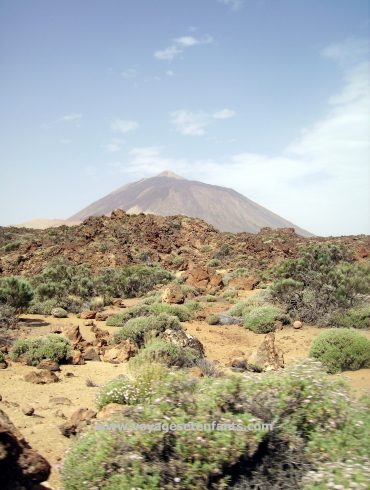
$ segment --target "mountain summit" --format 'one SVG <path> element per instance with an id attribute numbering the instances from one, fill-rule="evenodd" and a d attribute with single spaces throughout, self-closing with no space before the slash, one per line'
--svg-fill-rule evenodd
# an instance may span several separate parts
<path id="1" fill-rule="evenodd" d="M 81 221 L 91 216 L 107 215 L 119 207 L 129 213 L 137 214 L 142 212 L 166 216 L 173 215 L 185 215 L 191 217 L 203 219 L 222 231 L 257 233 L 262 227 L 280 228 L 291 227 L 295 228 L 297 233 L 306 236 L 311 234 L 233 190 L 228 188 L 185 179 L 168 170 L 167 170 L 154 177 L 144 179 L 124 186 L 96 201 L 69 218 L 69 221 Z"/>

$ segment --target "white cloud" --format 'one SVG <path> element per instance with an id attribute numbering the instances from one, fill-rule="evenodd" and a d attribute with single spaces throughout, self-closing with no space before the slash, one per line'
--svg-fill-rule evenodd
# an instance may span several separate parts
<path id="1" fill-rule="evenodd" d="M 201 111 L 195 112 L 184 110 L 180 110 L 170 113 L 172 125 L 173 124 L 178 132 L 184 135 L 193 135 L 200 136 L 205 134 L 205 129 L 209 123 L 209 115 L 206 113 Z"/>
<path id="2" fill-rule="evenodd" d="M 167 70 L 166 73 L 167 76 L 171 77 L 175 76 L 175 72 L 172 70 Z"/>
<path id="3" fill-rule="evenodd" d="M 78 113 L 70 113 L 63 116 L 59 119 L 59 121 L 68 122 L 77 121 L 82 119 L 82 114 Z"/>
<path id="4" fill-rule="evenodd" d="M 154 53 L 154 57 L 160 60 L 165 60 L 170 61 L 172 60 L 180 54 L 181 54 L 183 50 L 178 47 L 179 46 L 173 45 L 161 50 L 159 50 Z"/>
<path id="5" fill-rule="evenodd" d="M 212 114 L 202 111 L 198 111 L 178 110 L 170 113 L 171 122 L 175 127 L 176 131 L 184 135 L 201 136 L 205 134 L 207 126 L 212 122 L 212 119 L 227 119 L 234 116 L 235 112 L 229 109 L 222 109 L 224 110 L 217 111 Z"/>
<path id="6" fill-rule="evenodd" d="M 161 50 L 157 50 L 154 54 L 155 58 L 160 60 L 171 61 L 178 56 L 183 53 L 185 49 L 199 45 L 210 44 L 214 42 L 212 36 L 207 35 L 200 38 L 196 38 L 192 36 L 182 36 L 175 39 L 171 45 Z"/>
<path id="7" fill-rule="evenodd" d="M 119 139 L 112 139 L 110 142 L 104 145 L 103 146 L 103 147 L 106 151 L 110 153 L 114 153 L 120 151 L 122 148 L 123 143 L 124 145 L 124 141 Z"/>
<path id="8" fill-rule="evenodd" d="M 244 3 L 244 0 L 217 0 L 218 2 L 223 4 L 229 7 L 231 10 L 236 11 L 240 10 L 242 7 Z"/>
<path id="9" fill-rule="evenodd" d="M 235 111 L 225 108 L 225 109 L 218 111 L 213 114 L 213 118 L 218 119 L 228 119 L 234 117 L 236 113 L 235 112 Z"/>
<path id="10" fill-rule="evenodd" d="M 122 78 L 127 79 L 133 79 L 137 77 L 138 75 L 138 71 L 134 68 L 128 68 L 128 69 L 121 72 L 121 74 Z"/>
<path id="11" fill-rule="evenodd" d="M 115 119 L 111 124 L 111 129 L 116 132 L 124 134 L 131 131 L 135 130 L 139 128 L 139 123 L 135 121 L 131 120 Z"/>
<path id="12" fill-rule="evenodd" d="M 322 56 L 333 60 L 337 62 L 343 67 L 347 67 L 360 62 L 369 57 L 370 51 L 370 39 L 357 39 L 349 38 L 344 41 L 338 43 L 334 43 L 327 46 L 321 52 Z"/>

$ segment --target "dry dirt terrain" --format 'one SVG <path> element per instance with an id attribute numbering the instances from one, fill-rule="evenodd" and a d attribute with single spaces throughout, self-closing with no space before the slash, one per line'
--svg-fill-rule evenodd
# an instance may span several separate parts
<path id="1" fill-rule="evenodd" d="M 125 372 L 126 365 L 89 361 L 84 365 L 61 365 L 60 382 L 43 385 L 32 384 L 24 381 L 24 375 L 36 369 L 17 363 L 10 363 L 8 368 L 0 371 L 0 408 L 6 412 L 31 445 L 35 449 L 49 461 L 52 466 L 52 472 L 49 483 L 53 489 L 60 490 L 60 469 L 64 455 L 73 440 L 63 436 L 58 427 L 78 408 L 95 408 L 95 399 L 101 385 Z M 258 335 L 238 325 L 212 326 L 203 321 L 184 322 L 187 331 L 198 338 L 204 345 L 207 358 L 226 368 L 231 359 L 242 352 L 248 357 L 263 340 L 264 335 Z M 305 325 L 302 329 L 298 330 L 288 327 L 276 332 L 276 344 L 283 350 L 286 367 L 308 357 L 309 348 L 312 341 L 323 329 Z M 19 334 L 24 337 L 45 335 L 50 332 L 51 327 L 70 324 L 79 325 L 83 337 L 89 340 L 93 338 L 89 327 L 84 325 L 85 321 L 71 315 L 65 319 L 57 319 L 49 316 L 25 315 Z M 336 375 L 348 381 L 355 397 L 370 391 L 370 369 L 363 369 L 355 372 L 346 372 Z M 210 304 L 203 302 L 206 314 L 217 313 L 227 310 L 231 305 L 224 300 Z M 112 333 L 118 330 L 114 327 L 107 327 L 104 322 L 95 322 L 99 327 Z M 23 413 L 23 409 L 31 405 L 35 410 L 34 415 L 28 416 Z M 125 301 L 128 307 L 137 304 L 140 300 L 134 299 Z M 97 386 L 90 387 L 86 384 L 89 379 Z M 117 312 L 119 308 L 111 308 L 111 312 Z M 363 333 L 370 339 L 370 332 Z"/>

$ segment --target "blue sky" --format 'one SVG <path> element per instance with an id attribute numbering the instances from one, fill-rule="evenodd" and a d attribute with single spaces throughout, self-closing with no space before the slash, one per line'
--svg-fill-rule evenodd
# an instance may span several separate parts
<path id="1" fill-rule="evenodd" d="M 154 0 L 3 0 L 0 4 L 0 64 L 1 68 L 0 155 L 0 225 L 16 223 L 38 217 L 65 218 L 121 185 L 170 169 L 188 178 L 231 187 L 286 218 L 315 233 L 325 235 L 369 233 L 369 210 L 370 122 L 369 13 L 367 0 Z"/>

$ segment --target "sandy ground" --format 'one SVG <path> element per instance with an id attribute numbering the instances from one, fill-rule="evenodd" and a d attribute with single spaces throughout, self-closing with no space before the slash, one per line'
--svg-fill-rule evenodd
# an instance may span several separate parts
<path id="1" fill-rule="evenodd" d="M 60 382 L 47 385 L 37 385 L 25 382 L 23 378 L 25 374 L 36 369 L 11 362 L 7 369 L 0 371 L 0 408 L 4 410 L 32 446 L 48 459 L 52 466 L 52 473 L 49 483 L 56 490 L 60 490 L 60 468 L 65 453 L 73 439 L 68 439 L 61 435 L 58 426 L 64 422 L 62 414 L 67 417 L 80 407 L 95 408 L 95 400 L 99 386 L 125 372 L 125 365 L 116 365 L 100 362 L 90 362 L 81 366 L 61 365 Z M 207 358 L 225 365 L 240 351 L 248 357 L 262 341 L 264 336 L 255 334 L 240 326 L 211 326 L 202 320 L 183 324 L 187 331 L 198 338 L 204 345 Z M 312 341 L 323 330 L 305 325 L 300 331 L 287 326 L 276 334 L 276 343 L 283 350 L 286 366 L 308 357 L 309 348 Z M 66 319 L 58 319 L 36 315 L 26 315 L 26 325 L 20 331 L 22 336 L 36 336 L 48 334 L 51 326 L 68 324 L 79 325 L 83 336 L 88 340 L 93 338 L 89 327 L 84 326 L 84 321 L 73 315 Z M 355 372 L 346 372 L 336 376 L 343 378 L 348 382 L 356 397 L 366 392 L 370 393 L 370 369 L 363 369 Z M 207 314 L 220 312 L 229 309 L 228 303 L 222 301 L 215 303 L 204 303 Z M 32 416 L 25 416 L 22 409 L 30 405 L 34 407 L 36 413 Z M 104 322 L 96 322 L 100 328 L 104 328 L 112 333 L 118 329 L 114 327 L 106 327 Z M 65 404 L 55 405 L 52 400 L 56 397 L 66 397 Z M 130 307 L 140 301 L 135 299 L 124 302 Z M 88 379 L 95 383 L 97 387 L 87 387 L 86 383 Z M 118 312 L 119 308 L 112 308 L 111 312 Z M 369 338 L 370 332 L 361 332 Z"/>

